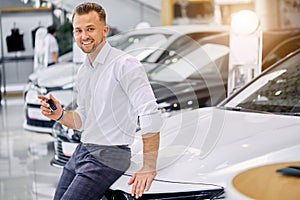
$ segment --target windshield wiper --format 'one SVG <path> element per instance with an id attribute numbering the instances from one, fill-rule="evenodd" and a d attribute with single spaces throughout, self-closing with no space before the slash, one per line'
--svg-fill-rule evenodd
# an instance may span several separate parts
<path id="1" fill-rule="evenodd" d="M 279 112 L 274 114 L 278 114 L 290 116 L 300 116 L 300 113 L 298 112 L 293 113 L 291 112 L 292 113 L 288 112 Z"/>
<path id="2" fill-rule="evenodd" d="M 270 114 L 274 114 L 275 113 L 265 111 L 250 109 L 238 106 L 236 107 L 228 107 L 222 106 L 224 107 L 220 107 L 221 109 L 235 111 L 249 112 L 256 113 Z"/>

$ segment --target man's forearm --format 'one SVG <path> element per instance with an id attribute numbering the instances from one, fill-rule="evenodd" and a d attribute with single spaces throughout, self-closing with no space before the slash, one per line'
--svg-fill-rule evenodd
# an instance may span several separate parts
<path id="1" fill-rule="evenodd" d="M 146 170 L 154 171 L 156 170 L 156 166 L 158 154 L 159 147 L 160 141 L 160 133 L 158 132 L 156 133 L 148 133 L 143 135 L 143 168 Z"/>
<path id="2" fill-rule="evenodd" d="M 60 123 L 70 128 L 77 130 L 81 128 L 82 127 L 82 123 L 80 117 L 78 113 L 74 111 L 64 111 L 64 116 L 62 120 L 60 120 Z"/>

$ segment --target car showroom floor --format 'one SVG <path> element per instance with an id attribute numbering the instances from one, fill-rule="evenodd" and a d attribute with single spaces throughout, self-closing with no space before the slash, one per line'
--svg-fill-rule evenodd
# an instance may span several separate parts
<path id="1" fill-rule="evenodd" d="M 47 200 L 53 199 L 55 188 L 62 169 L 54 167 L 49 164 L 54 154 L 53 149 L 53 139 L 50 135 L 25 131 L 22 127 L 22 124 L 24 120 L 23 99 L 21 95 L 17 96 L 6 97 L 2 99 L 0 110 L 0 200 Z"/>

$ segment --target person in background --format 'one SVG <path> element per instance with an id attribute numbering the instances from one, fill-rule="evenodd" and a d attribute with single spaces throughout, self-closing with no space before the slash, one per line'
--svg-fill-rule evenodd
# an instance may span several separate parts
<path id="1" fill-rule="evenodd" d="M 157 172 L 156 166 L 160 140 L 160 129 L 162 125 L 162 118 L 150 84 L 143 66 L 136 58 L 122 51 L 112 47 L 106 40 L 109 30 L 106 21 L 106 14 L 103 8 L 95 3 L 84 3 L 76 6 L 72 19 L 74 37 L 77 44 L 86 54 L 85 60 L 77 74 L 76 85 L 78 93 L 77 99 L 78 109 L 71 111 L 65 111 L 58 100 L 51 95 L 38 97 L 41 101 L 41 111 L 43 115 L 73 129 L 82 131 L 81 141 L 67 164 L 65 165 L 56 190 L 54 200 L 72 199 L 81 200 L 99 200 L 110 186 L 129 168 L 131 157 L 131 147 L 135 137 L 138 118 L 140 123 L 141 140 L 143 144 L 143 167 L 128 180 L 128 184 L 132 186 L 131 195 L 140 198 L 144 192 L 148 191 Z M 56 108 L 51 110 L 49 99 L 53 101 Z"/>
<path id="2" fill-rule="evenodd" d="M 54 25 L 52 25 L 47 27 L 47 31 L 48 33 L 45 38 L 45 44 L 47 56 L 46 60 L 47 58 L 48 67 L 54 64 L 57 64 L 58 62 L 58 58 L 59 48 L 58 43 L 55 37 L 56 35 L 56 29 Z"/>

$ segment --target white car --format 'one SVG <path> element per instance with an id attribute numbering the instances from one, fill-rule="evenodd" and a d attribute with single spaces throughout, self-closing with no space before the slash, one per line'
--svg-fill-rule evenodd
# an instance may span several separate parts
<path id="1" fill-rule="evenodd" d="M 75 98 L 76 93 L 73 88 L 74 88 L 75 79 L 77 71 L 81 64 L 79 63 L 66 62 L 64 63 L 62 62 L 52 67 L 37 71 L 29 76 L 29 81 L 27 84 L 23 94 L 25 103 L 24 105 L 25 111 L 25 120 L 23 124 L 23 128 L 30 131 L 50 133 L 54 122 L 50 120 L 41 114 L 40 106 L 40 102 L 37 96 L 40 95 L 46 95 L 52 93 L 54 97 L 59 99 L 62 105 L 66 105 L 70 102 Z"/>
<path id="2" fill-rule="evenodd" d="M 187 43 L 204 37 L 221 33 L 228 31 L 228 26 L 210 25 L 187 25 L 185 26 L 166 26 L 156 27 L 134 30 L 107 38 L 110 44 L 115 47 L 123 50 L 137 57 L 140 61 L 144 62 L 146 71 L 150 71 L 154 65 L 147 65 L 147 63 L 155 63 L 171 55 L 182 46 Z M 63 62 L 53 66 L 36 72 L 30 75 L 28 83 L 24 91 L 25 109 L 25 120 L 23 124 L 24 129 L 37 132 L 51 133 L 51 128 L 54 123 L 42 115 L 40 111 L 40 104 L 37 98 L 38 95 L 46 95 L 51 92 L 54 96 L 60 100 L 63 106 L 65 106 L 73 100 L 75 92 L 74 91 L 74 81 L 76 77 L 77 71 L 81 63 L 79 62 Z M 77 56 L 72 55 L 77 59 Z"/>
<path id="3" fill-rule="evenodd" d="M 149 191 L 144 194 L 142 199 L 213 199 L 226 198 L 226 190 L 232 178 L 240 172 L 250 168 L 273 163 L 299 161 L 300 147 L 300 49 L 278 62 L 257 78 L 215 107 L 200 108 L 182 113 L 166 119 L 161 132 L 161 141 L 157 168 L 158 172 Z M 134 199 L 131 195 L 131 187 L 127 183 L 131 175 L 142 167 L 142 144 L 141 137 L 137 136 L 132 148 L 132 161 L 129 170 L 114 183 L 107 192 L 105 199 Z"/>

